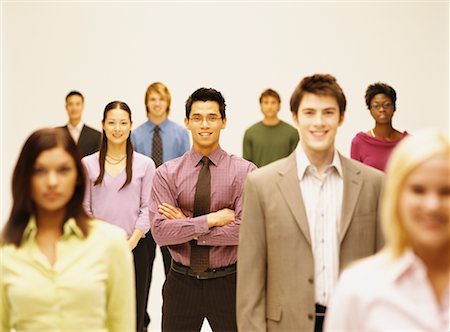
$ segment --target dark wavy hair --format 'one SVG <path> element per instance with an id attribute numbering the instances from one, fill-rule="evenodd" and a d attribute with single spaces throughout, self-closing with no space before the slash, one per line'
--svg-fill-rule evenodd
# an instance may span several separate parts
<path id="1" fill-rule="evenodd" d="M 60 128 L 46 128 L 35 131 L 31 134 L 26 141 L 21 151 L 13 173 L 12 182 L 12 192 L 13 204 L 11 212 L 3 230 L 1 240 L 2 244 L 13 244 L 18 247 L 20 246 L 24 231 L 31 216 L 36 213 L 36 207 L 31 195 L 31 181 L 36 160 L 42 152 L 58 147 L 62 147 L 73 159 L 77 170 L 77 178 L 74 193 L 66 206 L 65 219 L 74 218 L 78 226 L 86 237 L 89 231 L 88 222 L 90 218 L 86 213 L 82 205 L 85 191 L 86 182 L 86 178 L 80 155 L 77 146 L 67 130 Z"/>
<path id="2" fill-rule="evenodd" d="M 105 162 L 108 142 L 107 141 L 106 135 L 104 130 L 102 130 L 102 137 L 99 152 L 99 164 L 100 172 L 98 177 L 94 183 L 94 186 L 102 183 L 104 177 L 105 171 Z M 132 178 L 132 168 L 133 150 L 133 146 L 131 140 L 131 131 L 126 143 L 126 174 L 127 176 L 125 182 L 120 189 L 122 189 L 131 182 Z M 106 105 L 103 114 L 102 125 L 105 122 L 107 114 L 110 110 L 117 109 L 123 110 L 128 113 L 130 122 L 132 122 L 131 111 L 129 107 L 126 103 L 119 101 L 112 101 Z"/>
<path id="3" fill-rule="evenodd" d="M 339 108 L 340 115 L 343 115 L 346 109 L 346 98 L 344 94 L 342 89 L 337 82 L 336 78 L 334 76 L 327 74 L 314 74 L 314 75 L 303 78 L 299 84 L 298 84 L 293 93 L 290 100 L 290 108 L 292 113 L 297 114 L 302 99 L 306 93 L 325 96 L 331 96 L 335 98 L 338 104 Z"/>
<path id="4" fill-rule="evenodd" d="M 222 119 L 226 118 L 225 110 L 226 106 L 224 98 L 220 92 L 212 88 L 203 88 L 198 89 L 191 94 L 187 100 L 185 106 L 186 113 L 186 118 L 189 118 L 190 113 L 193 103 L 197 101 L 216 101 L 219 105 L 219 109 Z"/>

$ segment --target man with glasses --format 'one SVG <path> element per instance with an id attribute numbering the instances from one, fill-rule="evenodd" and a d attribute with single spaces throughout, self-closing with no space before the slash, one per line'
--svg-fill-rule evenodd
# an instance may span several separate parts
<path id="1" fill-rule="evenodd" d="M 225 101 L 221 93 L 211 88 L 199 88 L 186 100 L 186 111 L 185 126 L 192 133 L 193 148 L 181 157 L 167 162 L 157 169 L 152 187 L 150 213 L 152 234 L 157 244 L 161 246 L 168 245 L 173 261 L 163 289 L 162 331 L 199 331 L 205 317 L 214 331 L 237 331 L 235 306 L 237 249 L 241 216 L 241 199 L 243 184 L 247 174 L 257 168 L 254 164 L 224 151 L 219 144 L 221 130 L 226 127 Z"/>

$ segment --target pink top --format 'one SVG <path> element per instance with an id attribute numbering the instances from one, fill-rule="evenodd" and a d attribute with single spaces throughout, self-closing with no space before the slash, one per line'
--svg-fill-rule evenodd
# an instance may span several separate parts
<path id="1" fill-rule="evenodd" d="M 211 177 L 211 213 L 224 208 L 235 210 L 235 221 L 225 226 L 208 228 L 206 215 L 193 217 L 193 207 L 196 183 L 201 167 L 201 154 L 192 149 L 180 157 L 167 162 L 160 166 L 156 171 L 152 187 L 150 209 L 151 230 L 156 243 L 161 246 L 168 245 L 173 258 L 177 262 L 190 267 L 190 246 L 188 242 L 196 237 L 199 245 L 212 246 L 210 253 L 210 268 L 227 266 L 236 262 L 237 256 L 237 249 L 242 210 L 241 205 L 241 197 L 245 178 L 248 173 L 256 169 L 255 165 L 241 158 L 227 153 L 219 147 L 209 157 L 211 161 L 210 167 Z M 187 219 L 168 220 L 158 213 L 158 204 L 167 203 L 180 208 Z"/>
<path id="2" fill-rule="evenodd" d="M 105 172 L 103 180 L 101 184 L 93 186 L 100 172 L 98 154 L 96 153 L 90 155 L 83 158 L 82 161 L 87 172 L 88 181 L 83 206 L 88 214 L 102 220 L 120 227 L 126 231 L 129 238 L 136 229 L 142 230 L 144 234 L 148 232 L 150 227 L 148 208 L 152 181 L 155 170 L 155 165 L 152 159 L 136 152 L 133 153 L 132 178 L 132 182 L 120 190 L 126 179 L 126 173 L 125 169 L 118 175 L 114 177 Z"/>
<path id="3" fill-rule="evenodd" d="M 421 260 L 409 249 L 399 258 L 393 261 L 385 251 L 361 261 L 343 272 L 326 314 L 325 331 L 428 331 L 449 331 L 449 290 L 448 286 L 440 304 L 438 302 L 428 278 L 426 268 Z"/>
<path id="4" fill-rule="evenodd" d="M 392 151 L 401 140 L 409 134 L 405 131 L 400 139 L 393 141 L 388 141 L 382 138 L 374 137 L 363 132 L 359 132 L 353 139 L 351 145 L 351 158 L 378 169 L 384 172 L 387 162 Z"/>

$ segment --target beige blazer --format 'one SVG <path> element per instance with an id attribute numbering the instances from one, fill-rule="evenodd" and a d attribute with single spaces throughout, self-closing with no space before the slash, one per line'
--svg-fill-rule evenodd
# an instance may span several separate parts
<path id="1" fill-rule="evenodd" d="M 237 311 L 238 329 L 243 332 L 258 331 L 313 331 L 315 319 L 314 264 L 309 228 L 306 213 L 298 179 L 295 151 L 288 157 L 268 165 L 249 174 L 246 181 L 243 197 L 243 212 L 238 253 L 237 296 Z M 340 245 L 340 270 L 354 260 L 374 254 L 382 245 L 378 213 L 384 175 L 380 171 L 339 155 L 341 160 L 344 181 L 342 214 L 339 233 Z"/>

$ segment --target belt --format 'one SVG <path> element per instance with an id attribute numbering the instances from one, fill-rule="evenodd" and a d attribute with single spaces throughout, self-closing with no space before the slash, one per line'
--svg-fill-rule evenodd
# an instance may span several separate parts
<path id="1" fill-rule="evenodd" d="M 225 267 L 217 268 L 211 268 L 197 275 L 191 268 L 178 263 L 172 260 L 171 265 L 171 269 L 176 272 L 185 275 L 199 279 L 210 279 L 222 277 L 236 273 L 236 263 Z"/>
<path id="2" fill-rule="evenodd" d="M 315 311 L 316 311 L 315 315 L 318 316 L 325 316 L 326 311 L 327 307 L 317 303 L 315 305 Z"/>

